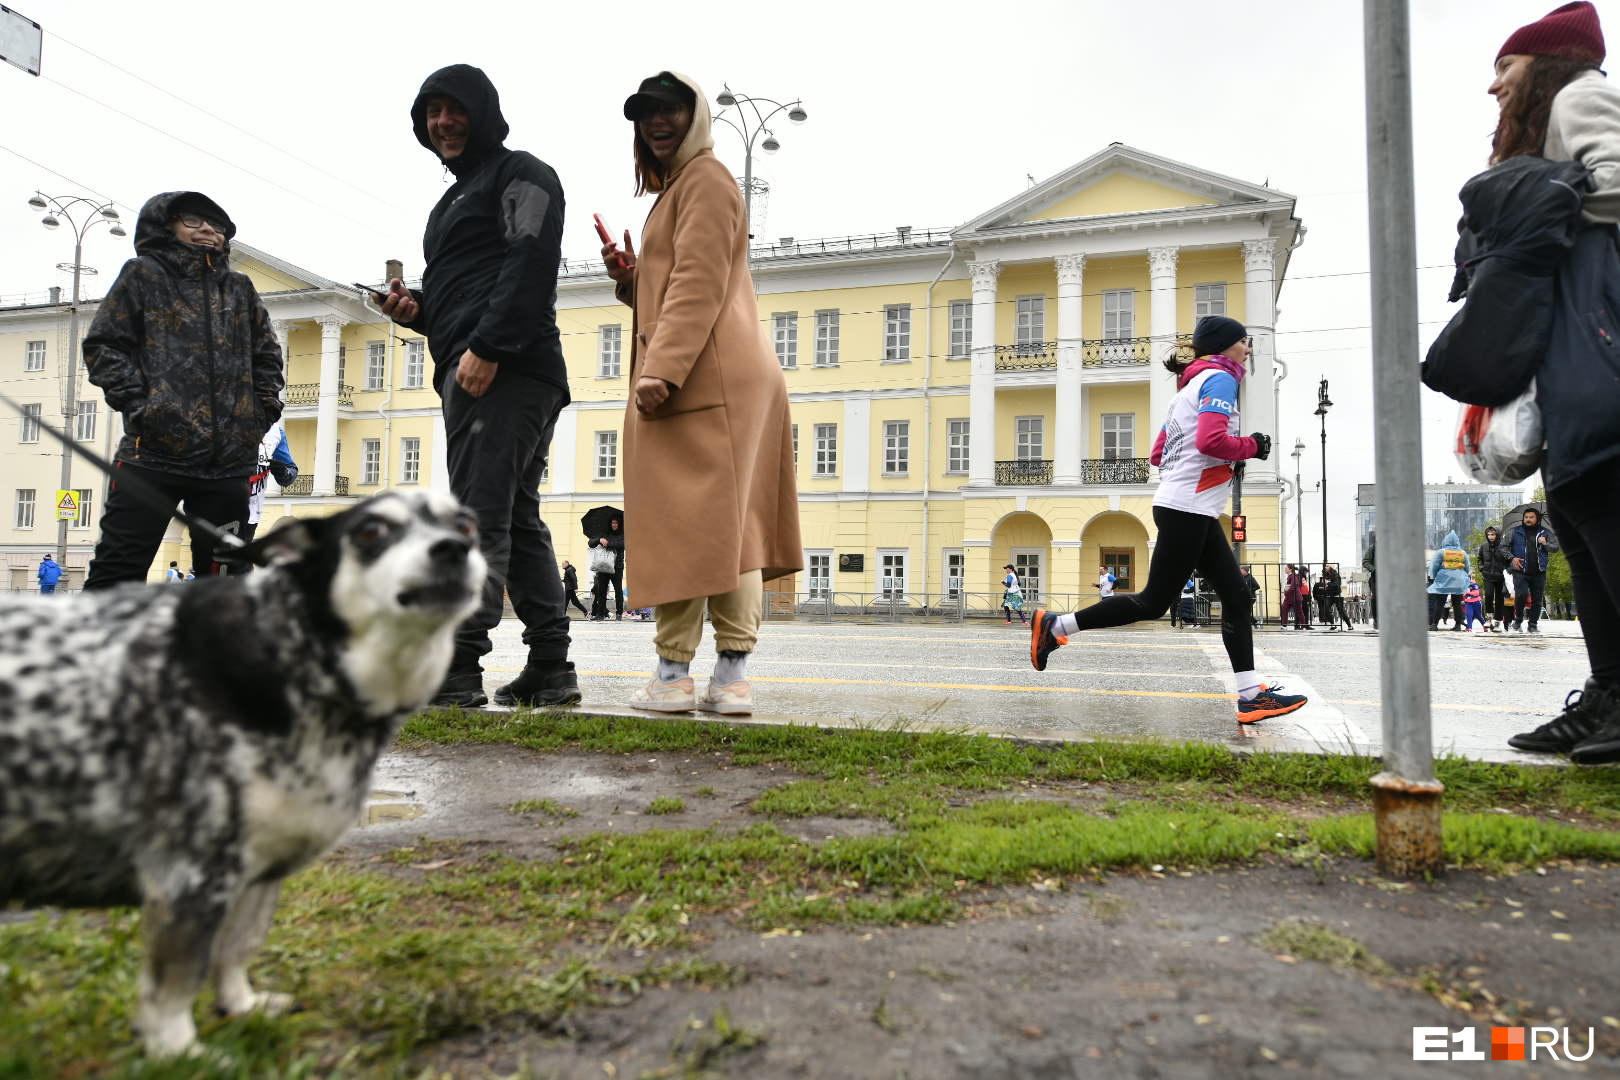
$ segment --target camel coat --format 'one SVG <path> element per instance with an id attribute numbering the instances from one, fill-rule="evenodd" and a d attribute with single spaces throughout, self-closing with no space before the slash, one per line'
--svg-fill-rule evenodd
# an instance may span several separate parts
<path id="1" fill-rule="evenodd" d="M 624 422 L 626 556 L 638 605 L 649 606 L 728 593 L 738 586 L 740 573 L 758 569 L 766 581 L 796 572 L 803 564 L 786 382 L 760 321 L 747 255 L 748 240 L 742 202 L 734 179 L 709 149 L 701 149 L 682 164 L 656 202 L 645 224 L 633 282 L 620 286 L 617 295 L 634 309 L 631 391 Z M 648 417 L 635 410 L 633 387 L 644 374 L 673 384 L 669 398 Z"/>

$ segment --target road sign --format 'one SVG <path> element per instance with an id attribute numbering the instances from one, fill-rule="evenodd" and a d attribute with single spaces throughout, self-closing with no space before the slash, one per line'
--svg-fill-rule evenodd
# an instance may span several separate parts
<path id="1" fill-rule="evenodd" d="M 42 31 L 40 24 L 0 4 L 0 59 L 35 76 L 40 74 Z"/>
<path id="2" fill-rule="evenodd" d="M 1232 539 L 1234 543 L 1242 543 L 1246 541 L 1246 515 L 1238 514 L 1232 516 L 1231 520 L 1232 526 Z"/>
<path id="3" fill-rule="evenodd" d="M 70 489 L 57 489 L 56 516 L 57 520 L 74 520 L 79 516 L 79 509 L 77 492 Z"/>

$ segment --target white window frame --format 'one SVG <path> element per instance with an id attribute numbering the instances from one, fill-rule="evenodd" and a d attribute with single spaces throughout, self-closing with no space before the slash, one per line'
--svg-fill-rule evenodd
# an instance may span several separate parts
<path id="1" fill-rule="evenodd" d="M 1024 461 L 1036 461 L 1045 460 L 1044 427 L 1045 415 L 1015 417 L 1015 460 Z"/>
<path id="2" fill-rule="evenodd" d="M 1211 315 L 1225 315 L 1227 311 L 1227 283 L 1222 282 L 1196 284 L 1194 288 L 1195 298 L 1195 319 Z"/>
<path id="3" fill-rule="evenodd" d="M 420 389 L 426 385 L 426 353 L 425 340 L 415 339 L 405 342 L 405 365 L 403 389 Z"/>
<path id="4" fill-rule="evenodd" d="M 906 303 L 885 305 L 884 312 L 884 362 L 889 363 L 909 362 L 911 358 L 911 305 Z"/>
<path id="5" fill-rule="evenodd" d="M 15 499 L 14 528 L 21 530 L 34 530 L 37 508 L 37 489 L 15 489 Z"/>
<path id="6" fill-rule="evenodd" d="M 966 359 L 970 357 L 972 344 L 973 300 L 953 300 L 949 302 L 949 336 L 948 359 Z"/>
<path id="7" fill-rule="evenodd" d="M 338 349 L 338 357 L 337 380 L 340 390 L 346 383 L 346 372 L 347 350 L 346 343 L 340 343 Z"/>
<path id="8" fill-rule="evenodd" d="M 360 485 L 375 486 L 380 483 L 381 451 L 381 439 L 365 438 L 362 442 Z"/>
<path id="9" fill-rule="evenodd" d="M 819 424 L 814 425 L 815 457 L 813 476 L 818 477 L 836 477 L 838 473 L 838 425 L 835 423 Z"/>
<path id="10" fill-rule="evenodd" d="M 1135 456 L 1134 413 L 1103 413 L 1100 417 L 1100 447 L 1103 460 L 1129 459 Z"/>
<path id="11" fill-rule="evenodd" d="M 95 441 L 96 436 L 98 413 L 98 407 L 95 401 L 80 400 L 75 402 L 74 437 L 76 441 L 85 442 Z"/>
<path id="12" fill-rule="evenodd" d="M 70 523 L 70 528 L 77 530 L 83 530 L 91 528 L 94 524 L 92 510 L 93 489 L 75 489 L 77 504 L 76 516 Z"/>
<path id="13" fill-rule="evenodd" d="M 877 548 L 874 569 L 876 591 L 881 598 L 886 599 L 903 600 L 907 594 L 907 576 L 909 572 L 909 549 L 898 548 Z M 894 585 L 895 575 L 891 572 L 897 565 L 899 570 L 898 586 Z"/>
<path id="14" fill-rule="evenodd" d="M 421 438 L 413 437 L 402 437 L 400 441 L 400 465 L 399 482 L 403 484 L 420 484 L 421 466 Z"/>
<path id="15" fill-rule="evenodd" d="M 805 549 L 806 587 L 810 599 L 830 599 L 834 591 L 833 584 L 833 575 L 836 568 L 836 562 L 832 549 Z M 817 560 L 824 560 L 823 574 L 817 574 Z"/>
<path id="16" fill-rule="evenodd" d="M 595 432 L 595 471 L 594 480 L 599 481 L 613 481 L 617 479 L 618 443 L 619 433 L 613 430 Z"/>
<path id="17" fill-rule="evenodd" d="M 790 434 L 794 468 L 796 473 L 799 465 L 799 425 L 796 423 L 790 425 Z"/>
<path id="18" fill-rule="evenodd" d="M 1045 341 L 1045 314 L 1046 296 L 1042 294 L 1017 296 L 1015 303 L 1016 318 L 1015 329 L 1015 345 L 1028 345 Z"/>
<path id="19" fill-rule="evenodd" d="M 622 323 L 601 324 L 598 329 L 598 355 L 597 378 L 619 378 L 622 371 L 622 350 L 623 330 Z"/>
<path id="20" fill-rule="evenodd" d="M 366 358 L 364 391 L 380 391 L 385 389 L 386 381 L 386 342 L 381 340 L 374 340 L 366 342 Z"/>
<path id="21" fill-rule="evenodd" d="M 773 345 L 780 367 L 785 370 L 797 370 L 798 315 L 797 311 L 772 313 Z"/>
<path id="22" fill-rule="evenodd" d="M 816 367 L 835 367 L 839 365 L 841 322 L 841 314 L 839 309 L 825 309 L 816 311 L 815 338 L 815 352 L 814 363 Z"/>
<path id="23" fill-rule="evenodd" d="M 46 365 L 47 349 L 47 340 L 31 340 L 26 342 L 23 371 L 28 372 L 43 371 Z"/>
<path id="24" fill-rule="evenodd" d="M 42 405 L 37 403 L 22 405 L 23 415 L 21 423 L 19 442 L 24 444 L 39 443 L 41 434 Z"/>
<path id="25" fill-rule="evenodd" d="M 965 550 L 961 548 L 947 548 L 942 551 L 942 590 L 946 599 L 959 602 L 964 590 L 965 566 Z M 956 572 L 952 575 L 953 565 Z"/>
<path id="26" fill-rule="evenodd" d="M 1019 577 L 1023 598 L 1026 604 L 1040 601 L 1043 595 L 1042 591 L 1046 580 L 1046 552 L 1038 548 L 1026 548 L 1017 547 L 1010 549 L 1011 560 Z M 1034 573 L 1030 574 L 1027 569 L 1034 566 Z"/>
<path id="27" fill-rule="evenodd" d="M 946 422 L 947 441 L 946 456 L 946 475 L 967 475 L 970 469 L 971 418 L 948 418 Z"/>
<path id="28" fill-rule="evenodd" d="M 1102 339 L 1106 341 L 1135 338 L 1134 303 L 1136 290 L 1132 289 L 1103 290 L 1102 297 Z"/>
<path id="29" fill-rule="evenodd" d="M 909 420 L 889 420 L 884 422 L 884 477 L 906 477 L 909 473 Z"/>

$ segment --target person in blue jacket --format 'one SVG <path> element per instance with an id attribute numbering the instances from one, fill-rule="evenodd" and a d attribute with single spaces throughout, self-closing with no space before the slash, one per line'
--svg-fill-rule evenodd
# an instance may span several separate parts
<path id="1" fill-rule="evenodd" d="M 1521 523 L 1510 530 L 1505 546 L 1512 553 L 1509 564 L 1514 584 L 1513 630 L 1525 629 L 1532 634 L 1539 634 L 1539 614 L 1545 608 L 1544 593 L 1549 554 L 1558 548 L 1557 541 L 1542 521 L 1540 511 L 1530 506 L 1522 514 Z"/>
<path id="2" fill-rule="evenodd" d="M 1454 630 L 1462 631 L 1464 627 L 1462 596 L 1467 590 L 1474 573 L 1472 559 L 1462 545 L 1455 531 L 1446 534 L 1441 547 L 1434 553 L 1429 566 L 1429 630 L 1436 630 L 1448 596 L 1451 600 L 1454 617 Z"/>
<path id="3" fill-rule="evenodd" d="M 42 595 L 54 593 L 62 573 L 62 568 L 48 552 L 42 558 L 37 571 L 37 577 L 39 584 L 39 590 Z"/>

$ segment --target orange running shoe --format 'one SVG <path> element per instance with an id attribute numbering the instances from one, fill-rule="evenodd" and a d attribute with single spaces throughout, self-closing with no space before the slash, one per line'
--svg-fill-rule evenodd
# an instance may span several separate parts
<path id="1" fill-rule="evenodd" d="M 1054 629 L 1058 616 L 1047 612 L 1042 608 L 1037 608 L 1030 623 L 1031 631 L 1030 654 L 1032 665 L 1037 671 L 1044 671 L 1048 658 L 1053 651 L 1068 642 L 1067 636 L 1057 635 Z"/>
<path id="2" fill-rule="evenodd" d="M 1252 724 L 1268 718 L 1289 714 L 1301 708 L 1309 701 L 1305 695 L 1288 695 L 1280 693 L 1282 686 L 1272 687 L 1262 685 L 1256 697 L 1247 701 L 1239 699 L 1237 710 L 1237 719 L 1240 724 Z"/>

